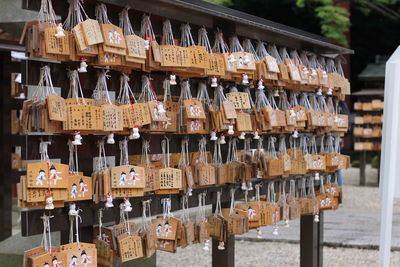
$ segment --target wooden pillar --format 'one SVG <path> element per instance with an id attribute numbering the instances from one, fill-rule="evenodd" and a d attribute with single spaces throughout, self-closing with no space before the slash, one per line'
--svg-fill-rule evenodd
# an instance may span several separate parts
<path id="1" fill-rule="evenodd" d="M 321 211 L 319 217 L 320 222 L 315 224 L 313 215 L 301 216 L 300 227 L 300 267 L 323 267 L 323 211 Z"/>
<path id="2" fill-rule="evenodd" d="M 218 250 L 218 246 L 219 242 L 218 240 L 212 239 L 212 266 L 215 267 L 234 267 L 235 265 L 235 236 L 233 235 L 229 235 L 227 239 L 227 242 L 225 242 L 225 250 Z M 229 202 L 224 202 L 221 204 L 222 208 L 229 208 Z M 215 209 L 215 205 L 213 205 L 213 212 Z"/>
<path id="3" fill-rule="evenodd" d="M 360 151 L 360 186 L 365 186 L 366 184 L 366 172 L 365 174 L 366 166 L 366 151 L 362 151 L 361 153 Z"/>

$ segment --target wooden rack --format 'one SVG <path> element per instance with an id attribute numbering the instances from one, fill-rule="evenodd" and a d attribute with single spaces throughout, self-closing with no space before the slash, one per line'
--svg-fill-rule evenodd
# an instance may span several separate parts
<path id="1" fill-rule="evenodd" d="M 135 32 L 139 27 L 139 22 L 142 12 L 151 13 L 154 26 L 159 28 L 163 17 L 169 17 L 174 23 L 188 22 L 195 27 L 204 26 L 212 29 L 219 28 L 229 33 L 236 32 L 239 36 L 262 40 L 293 48 L 309 50 L 317 53 L 338 54 L 352 53 L 352 51 L 332 44 L 324 38 L 237 11 L 200 1 L 164 0 L 105 0 L 108 6 L 110 21 L 117 22 L 117 14 L 122 7 L 129 5 L 135 9 L 131 11 L 136 19 L 133 23 Z M 68 151 L 67 142 L 70 136 L 64 135 L 11 135 L 10 118 L 11 110 L 22 109 L 22 100 L 10 99 L 11 72 L 22 72 L 23 85 L 37 85 L 40 67 L 50 63 L 54 87 L 62 87 L 62 96 L 66 97 L 69 82 L 66 73 L 68 68 L 78 63 L 66 63 L 31 60 L 24 60 L 19 63 L 11 63 L 10 52 L 0 52 L 2 85 L 0 104 L 0 132 L 2 136 L 0 140 L 0 173 L 2 178 L 0 182 L 0 222 L 2 226 L 0 232 L 0 240 L 4 239 L 11 235 L 11 185 L 17 183 L 22 172 L 11 170 L 10 154 L 14 145 L 22 146 L 22 154 L 25 160 L 39 159 L 38 151 L 40 139 L 53 141 L 48 151 L 50 158 L 60 158 L 62 163 L 68 164 Z M 310 267 L 322 266 L 323 216 L 321 211 L 319 223 L 313 223 L 313 216 L 301 216 L 300 255 L 300 265 Z M 80 232 L 81 240 L 91 242 L 93 237 L 93 226 L 98 223 L 97 211 L 104 204 L 95 204 L 91 201 L 83 201 L 76 205 L 84 211 L 80 214 L 82 218 Z M 78 148 L 80 171 L 89 176 L 93 169 L 93 156 L 97 155 L 96 141 L 99 136 L 84 136 L 84 144 Z M 22 236 L 29 236 L 39 234 L 43 231 L 40 218 L 43 214 L 43 210 L 22 210 L 21 220 Z M 221 199 L 223 208 L 229 205 L 229 189 L 241 185 L 233 184 L 220 187 L 211 187 L 195 190 L 189 200 L 189 207 L 197 206 L 197 194 L 207 191 L 206 204 L 216 204 L 217 191 L 223 191 Z M 234 236 L 230 236 L 224 251 L 217 250 L 217 245 L 213 244 L 213 266 L 234 266 Z M 52 232 L 61 232 L 61 242 L 68 243 L 68 207 L 53 210 Z M 162 195 L 152 196 L 130 198 L 133 208 L 131 217 L 141 217 L 141 201 L 151 199 L 152 214 L 162 213 L 161 198 L 169 196 Z M 88 72 L 80 76 L 85 96 L 90 96 L 96 83 L 96 69 L 89 67 Z M 115 207 L 105 210 L 103 214 L 103 223 L 119 221 L 119 207 Z M 164 135 L 143 135 L 142 136 L 150 139 L 151 153 L 160 153 L 160 141 Z M 65 18 L 67 10 L 67 1 L 53 1 L 55 12 Z M 158 72 L 150 74 L 154 80 L 157 94 L 161 94 L 161 84 L 165 74 Z M 179 153 L 181 135 L 171 135 L 171 153 Z M 141 141 L 134 140 L 129 142 L 129 154 L 141 154 Z M 39 10 L 41 0 L 23 0 L 23 7 L 32 10 Z M 116 145 L 106 145 L 106 154 L 115 156 L 115 161 L 119 162 L 119 152 Z M 111 71 L 109 89 L 119 88 L 118 72 Z M 189 145 L 189 151 L 197 151 L 197 141 L 200 135 L 191 135 Z M 139 91 L 134 87 L 139 85 L 141 73 L 137 72 L 131 75 L 133 91 Z M 172 210 L 180 210 L 180 195 L 172 195 Z M 85 6 L 90 13 L 94 11 L 95 0 L 85 0 Z M 282 180 L 282 178 L 262 180 L 261 194 L 266 194 L 266 182 Z M 242 190 L 236 190 L 236 198 L 244 198 Z M 172 95 L 179 95 L 178 89 L 173 88 Z M 116 141 L 121 140 L 123 136 L 116 136 Z M 249 192 L 250 198 L 255 192 Z M 284 179 L 298 178 L 292 176 Z M 226 148 L 222 153 L 226 156 Z"/>

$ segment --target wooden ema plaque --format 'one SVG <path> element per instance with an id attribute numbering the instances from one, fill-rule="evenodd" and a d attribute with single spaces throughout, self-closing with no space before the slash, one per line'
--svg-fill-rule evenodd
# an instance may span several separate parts
<path id="1" fill-rule="evenodd" d="M 65 31 L 63 31 L 66 37 L 58 38 L 55 36 L 58 31 L 55 27 L 50 27 L 45 29 L 44 34 L 45 47 L 46 53 L 52 54 L 63 55 L 69 55 L 71 52 L 69 40 L 69 32 Z"/>
<path id="2" fill-rule="evenodd" d="M 93 188 L 92 183 L 92 178 L 90 177 L 78 175 L 71 175 L 69 176 L 68 177 L 68 201 L 70 201 L 91 200 L 93 195 L 92 188 Z"/>
<path id="3" fill-rule="evenodd" d="M 59 265 L 62 266 L 74 266 L 97 267 L 97 252 L 96 248 L 94 244 L 80 242 L 78 247 L 78 243 L 72 243 L 65 245 L 60 246 L 60 252 L 65 253 L 66 255 L 66 261 Z"/>
<path id="4" fill-rule="evenodd" d="M 280 71 L 279 67 L 275 58 L 271 56 L 267 56 L 263 59 L 266 64 L 267 68 L 269 72 L 277 73 L 281 72 Z"/>
<path id="5" fill-rule="evenodd" d="M 108 243 L 102 240 L 96 239 L 93 242 L 96 247 L 97 251 L 97 266 L 100 267 L 112 267 L 113 265 L 113 251 Z"/>
<path id="6" fill-rule="evenodd" d="M 146 53 L 144 45 L 145 41 L 145 40 L 140 37 L 136 35 L 126 35 L 125 38 L 127 46 L 127 52 L 128 52 L 127 56 L 135 58 L 146 59 Z"/>
<path id="7" fill-rule="evenodd" d="M 198 185 L 201 186 L 213 185 L 216 183 L 215 170 L 214 166 L 207 164 L 199 163 L 197 164 L 196 164 L 194 168 L 195 170 L 195 181 L 197 181 Z"/>
<path id="8" fill-rule="evenodd" d="M 176 218 L 172 217 L 168 218 L 163 218 L 162 216 L 157 218 L 155 221 L 155 226 L 156 226 L 155 230 L 157 239 L 170 240 L 176 240 L 177 238 L 177 233 L 178 225 L 180 222 L 180 220 Z"/>
<path id="9" fill-rule="evenodd" d="M 232 119 L 237 119 L 237 116 L 234 104 L 232 102 L 228 101 L 224 101 L 222 104 L 223 109 L 225 118 L 229 120 Z"/>
<path id="10" fill-rule="evenodd" d="M 46 253 L 32 256 L 28 258 L 28 266 L 33 267 L 34 267 L 61 266 L 67 262 L 67 254 L 62 252 L 54 252 L 50 253 Z"/>
<path id="11" fill-rule="evenodd" d="M 77 104 L 73 105 L 67 105 L 67 121 L 63 125 L 63 130 L 103 130 L 103 115 L 100 107 L 92 105 L 82 105 Z"/>
<path id="12" fill-rule="evenodd" d="M 124 262 L 143 257 L 143 250 L 141 237 L 136 234 L 133 235 L 123 234 L 119 236 L 118 237 L 118 245 L 121 262 Z"/>
<path id="13" fill-rule="evenodd" d="M 241 132 L 252 131 L 253 129 L 252 121 L 251 119 L 251 115 L 245 112 L 238 112 L 235 126 L 236 124 L 236 129 Z"/>
<path id="14" fill-rule="evenodd" d="M 122 110 L 120 107 L 109 104 L 106 104 L 101 106 L 101 108 L 103 112 L 103 130 L 106 131 L 112 131 L 110 132 L 117 131 L 122 131 L 123 129 L 123 121 Z"/>
<path id="15" fill-rule="evenodd" d="M 124 36 L 121 28 L 115 25 L 111 24 L 101 24 L 100 26 L 101 32 L 103 36 L 104 44 L 105 46 L 114 47 L 125 49 L 126 49 L 126 45 L 125 38 Z"/>
<path id="16" fill-rule="evenodd" d="M 230 53 L 224 53 L 222 54 L 224 58 L 225 67 L 225 71 L 228 72 L 236 72 L 237 70 L 237 60 L 233 62 L 230 59 L 229 61 Z M 225 76 L 225 73 L 224 74 Z"/>
<path id="17" fill-rule="evenodd" d="M 178 189 L 182 188 L 182 172 L 180 169 L 172 168 L 163 168 L 158 170 L 158 181 L 156 184 L 157 189 Z"/>
<path id="18" fill-rule="evenodd" d="M 189 119 L 206 119 L 206 118 L 203 106 L 201 102 L 199 100 L 195 99 L 187 99 L 183 101 L 185 116 Z"/>
<path id="19" fill-rule="evenodd" d="M 317 171 L 322 171 L 326 169 L 326 161 L 325 156 L 317 154 L 307 154 L 303 156 L 305 160 L 307 165 L 306 166 L 307 169 Z"/>
<path id="20" fill-rule="evenodd" d="M 140 126 L 147 125 L 151 123 L 151 118 L 149 107 L 147 103 L 137 103 L 133 104 L 133 119 L 134 123 Z"/>
<path id="21" fill-rule="evenodd" d="M 161 66 L 166 67 L 190 67 L 191 61 L 190 63 L 189 49 L 185 47 L 174 46 L 168 45 L 161 45 L 159 46 L 160 50 L 161 62 Z"/>
<path id="22" fill-rule="evenodd" d="M 235 57 L 237 63 L 237 67 L 236 65 L 238 71 L 241 70 L 256 70 L 254 55 L 250 53 L 244 52 L 236 52 L 232 53 Z M 245 60 L 245 57 L 248 57 L 249 61 L 249 63 L 248 64 Z"/>
<path id="23" fill-rule="evenodd" d="M 206 74 L 209 76 L 221 76 L 225 75 L 225 63 L 224 56 L 221 54 L 209 54 L 207 55 L 208 61 L 208 67 L 206 70 Z"/>
<path id="24" fill-rule="evenodd" d="M 145 168 L 131 165 L 122 165 L 124 166 L 112 167 L 111 170 L 111 188 L 145 188 L 146 183 L 146 179 Z"/>
<path id="25" fill-rule="evenodd" d="M 253 229 L 259 227 L 260 225 L 260 207 L 258 203 L 249 203 L 247 204 L 238 205 L 236 209 L 240 209 L 246 212 L 249 223 L 249 228 Z"/>
<path id="26" fill-rule="evenodd" d="M 162 104 L 163 103 L 156 100 L 154 100 L 147 103 L 148 104 L 148 108 L 151 116 L 151 120 L 154 121 L 167 121 L 168 119 L 166 115 L 166 113 L 160 113 L 158 109 L 158 105 Z"/>
<path id="27" fill-rule="evenodd" d="M 67 178 L 69 170 L 68 172 L 69 167 L 68 165 L 50 162 L 39 162 L 35 163 L 31 163 L 27 165 L 27 188 L 67 188 L 68 184 Z"/>
<path id="28" fill-rule="evenodd" d="M 76 26 L 81 26 L 86 46 L 94 45 L 97 44 L 102 43 L 104 42 L 100 26 L 97 20 L 89 19 L 87 19 L 81 23 Z"/>
<path id="29" fill-rule="evenodd" d="M 251 107 L 249 97 L 247 93 L 245 92 L 232 92 L 226 94 L 227 99 L 234 104 L 235 109 L 251 109 Z"/>
<path id="30" fill-rule="evenodd" d="M 193 68 L 207 69 L 209 65 L 208 58 L 208 53 L 205 46 L 191 46 L 189 47 L 188 48 L 189 52 L 190 66 Z"/>
<path id="31" fill-rule="evenodd" d="M 55 121 L 67 121 L 66 103 L 65 99 L 55 94 L 54 94 L 47 97 L 46 100 L 49 115 L 49 119 Z"/>

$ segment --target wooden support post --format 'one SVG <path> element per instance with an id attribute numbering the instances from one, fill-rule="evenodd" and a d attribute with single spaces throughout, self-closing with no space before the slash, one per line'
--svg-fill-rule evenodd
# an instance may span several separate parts
<path id="1" fill-rule="evenodd" d="M 235 265 L 235 236 L 233 235 L 229 235 L 227 239 L 227 242 L 225 242 L 225 250 L 218 250 L 218 246 L 219 242 L 220 241 L 212 239 L 212 266 L 215 267 L 234 267 Z M 229 208 L 229 202 L 224 202 L 222 203 L 221 204 L 222 208 Z M 215 209 L 215 205 L 213 205 L 213 212 Z"/>
<path id="2" fill-rule="evenodd" d="M 300 267 L 323 267 L 323 211 L 321 211 L 319 217 L 320 222 L 315 224 L 313 215 L 301 216 L 300 233 Z"/>
<path id="3" fill-rule="evenodd" d="M 366 184 L 366 172 L 365 174 L 366 166 L 366 151 L 362 151 L 360 155 L 360 186 L 365 186 Z"/>

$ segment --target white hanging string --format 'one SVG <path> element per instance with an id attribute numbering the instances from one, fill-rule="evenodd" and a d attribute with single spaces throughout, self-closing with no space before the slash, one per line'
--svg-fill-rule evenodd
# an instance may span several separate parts
<path id="1" fill-rule="evenodd" d="M 211 104 L 212 103 L 208 93 L 207 86 L 205 82 L 199 82 L 198 85 L 198 89 L 196 99 L 200 101 L 203 105 L 205 107 L 209 107 Z"/>
<path id="2" fill-rule="evenodd" d="M 97 171 L 101 171 L 107 168 L 107 163 L 105 151 L 105 142 L 104 138 L 99 140 L 98 141 L 98 145 L 97 143 L 99 150 L 97 166 Z"/>
<path id="3" fill-rule="evenodd" d="M 298 66 L 302 66 L 303 64 L 303 63 L 300 56 L 297 51 L 298 50 L 292 50 L 290 54 L 290 55 L 292 59 L 292 63 L 293 61 L 294 65 Z"/>
<path id="4" fill-rule="evenodd" d="M 169 19 L 167 19 L 163 22 L 162 35 L 162 39 L 161 44 L 164 45 L 175 45 L 174 40 L 173 32 L 172 29 L 171 24 Z"/>
<path id="5" fill-rule="evenodd" d="M 117 98 L 117 103 L 119 103 L 119 105 L 125 105 L 135 103 L 137 102 L 135 97 L 129 84 L 130 79 L 128 75 L 126 73 L 122 73 L 120 77 L 120 89 L 119 94 Z M 134 102 L 131 102 L 131 98 L 132 100 Z"/>
<path id="6" fill-rule="evenodd" d="M 264 89 L 258 89 L 257 87 L 256 92 L 256 99 L 255 104 L 257 111 L 258 111 L 264 107 L 270 106 L 271 108 L 271 105 L 265 93 Z"/>
<path id="7" fill-rule="evenodd" d="M 79 93 L 83 104 L 86 105 L 86 102 L 83 93 L 79 78 L 79 75 L 77 70 L 69 70 L 68 72 L 68 76 L 70 80 L 70 85 L 68 94 L 67 98 L 75 98 L 76 102 L 76 104 L 80 104 L 81 103 L 79 100 Z"/>
<path id="8" fill-rule="evenodd" d="M 51 142 L 49 141 L 42 141 L 42 139 L 39 145 L 39 152 L 41 156 L 41 160 L 42 162 L 46 161 L 49 162 L 50 160 L 48 153 L 48 145 L 51 145 Z"/>
<path id="9" fill-rule="evenodd" d="M 49 22 L 52 27 L 56 26 L 56 21 L 57 21 L 55 12 L 54 11 L 51 0 L 41 0 L 41 4 L 40 9 L 38 15 L 38 19 L 39 23 L 42 23 Z"/>
<path id="10" fill-rule="evenodd" d="M 98 214 L 99 228 L 99 235 L 96 237 L 100 240 L 101 240 L 106 241 L 104 240 L 103 240 L 102 229 L 103 225 L 102 221 L 103 215 L 103 208 L 101 208 L 98 210 Z"/>
<path id="11" fill-rule="evenodd" d="M 53 86 L 50 72 L 50 68 L 47 64 L 40 69 L 40 76 L 38 85 L 34 93 L 33 94 L 33 99 L 34 99 L 36 103 L 45 101 L 46 97 L 51 95 L 56 94 L 56 93 Z"/>
<path id="12" fill-rule="evenodd" d="M 163 157 L 162 160 L 164 168 L 169 168 L 170 166 L 170 161 L 169 144 L 169 138 L 165 136 L 163 140 L 161 141 L 162 153 Z"/>
<path id="13" fill-rule="evenodd" d="M 260 60 L 264 59 L 266 56 L 270 56 L 265 47 L 265 43 L 259 40 L 257 43 L 256 48 L 256 53 L 259 59 Z"/>
<path id="14" fill-rule="evenodd" d="M 173 215 L 171 212 L 171 199 L 169 198 L 165 198 L 161 199 L 161 200 L 163 207 L 163 218 L 166 219 L 174 216 Z"/>
<path id="15" fill-rule="evenodd" d="M 143 75 L 142 78 L 142 90 L 137 101 L 141 103 L 143 103 L 153 101 L 157 99 L 157 98 L 154 91 L 153 91 L 151 86 L 149 77 L 145 75 Z"/>
<path id="16" fill-rule="evenodd" d="M 217 165 L 221 165 L 223 163 L 222 160 L 221 146 L 220 142 L 216 142 L 218 141 L 214 142 L 214 148 L 213 159 L 213 163 Z"/>
<path id="17" fill-rule="evenodd" d="M 277 158 L 277 153 L 275 147 L 276 137 L 270 136 L 268 139 L 268 151 L 270 154 L 271 158 L 277 159 L 275 158 Z"/>
<path id="18" fill-rule="evenodd" d="M 82 219 L 79 213 L 81 210 L 82 209 L 77 209 L 75 215 L 71 215 L 69 216 L 70 222 L 69 242 L 69 243 L 73 243 L 74 237 L 73 239 L 74 234 L 73 236 L 74 229 L 73 228 L 75 222 L 75 235 L 76 241 L 78 248 L 80 248 L 79 229 L 79 222 L 82 223 Z"/>
<path id="19" fill-rule="evenodd" d="M 203 137 L 199 140 L 199 151 L 200 153 L 199 162 L 204 164 L 207 165 L 208 165 L 207 152 L 206 148 L 207 142 L 207 138 L 206 140 L 205 136 L 201 136 Z"/>
<path id="20" fill-rule="evenodd" d="M 150 164 L 150 160 L 149 156 L 150 148 L 149 141 L 145 139 L 142 139 L 142 149 L 141 164 L 146 164 L 144 165 L 149 166 Z"/>
<path id="21" fill-rule="evenodd" d="M 243 50 L 248 53 L 253 54 L 255 61 L 260 61 L 261 59 L 258 55 L 250 39 L 245 39 L 242 43 Z"/>
<path id="22" fill-rule="evenodd" d="M 276 44 L 270 44 L 268 47 L 268 52 L 271 56 L 275 58 L 278 64 L 283 64 L 284 62 L 279 53 L 276 46 L 274 45 Z"/>
<path id="23" fill-rule="evenodd" d="M 229 215 L 232 216 L 234 211 L 235 205 L 235 193 L 236 189 L 235 188 L 231 188 L 230 193 L 231 200 L 230 205 L 230 211 Z"/>
<path id="24" fill-rule="evenodd" d="M 129 220 L 129 212 L 127 212 L 126 213 L 123 202 L 122 204 L 121 202 L 120 207 L 120 223 L 123 223 L 125 227 L 126 233 L 129 235 L 131 235 L 131 232 Z"/>
<path id="25" fill-rule="evenodd" d="M 65 20 L 63 24 L 63 28 L 67 31 L 72 31 L 73 28 L 80 23 L 87 19 L 88 19 L 88 17 L 82 5 L 83 0 L 69 0 L 69 5 L 67 18 Z"/>
<path id="26" fill-rule="evenodd" d="M 129 11 L 130 7 L 125 7 L 119 14 L 119 26 L 122 30 L 124 35 L 135 35 L 131 22 L 129 18 Z"/>
<path id="27" fill-rule="evenodd" d="M 286 146 L 286 139 L 285 135 L 280 135 L 279 140 L 279 145 L 278 149 L 280 154 L 283 155 L 285 155 L 287 153 Z"/>
<path id="28" fill-rule="evenodd" d="M 235 35 L 236 36 L 232 36 L 229 40 L 230 46 L 229 44 L 230 51 L 231 53 L 238 52 L 243 52 L 244 50 L 237 36 Z"/>
<path id="29" fill-rule="evenodd" d="M 111 76 L 109 75 L 108 74 L 109 70 L 103 70 L 98 73 L 98 77 L 97 81 L 96 86 L 93 92 L 92 98 L 97 101 L 104 100 L 109 104 L 112 105 L 112 103 L 109 95 L 107 83 L 107 79 Z"/>
<path id="30" fill-rule="evenodd" d="M 143 231 L 145 231 L 147 230 L 151 223 L 152 218 L 151 213 L 151 208 L 150 203 L 151 205 L 151 199 L 149 199 L 145 201 L 142 201 L 142 227 Z"/>
<path id="31" fill-rule="evenodd" d="M 108 18 L 107 12 L 107 8 L 105 4 L 104 3 L 100 3 L 96 5 L 95 10 L 95 16 L 99 23 L 100 24 L 111 24 L 111 23 Z"/>
<path id="32" fill-rule="evenodd" d="M 189 221 L 189 213 L 188 209 L 189 207 L 188 200 L 188 196 L 187 194 L 183 196 L 182 197 L 182 205 L 181 220 L 182 222 L 186 222 Z"/>
<path id="33" fill-rule="evenodd" d="M 206 27 L 201 27 L 198 31 L 198 46 L 202 46 L 206 47 L 207 52 L 211 54 L 213 52 L 210 44 L 206 29 L 204 28 Z"/>
<path id="34" fill-rule="evenodd" d="M 151 41 L 155 41 L 155 35 L 153 30 L 152 25 L 150 18 L 151 17 L 147 15 L 143 15 L 141 23 L 141 26 L 140 37 L 144 39 L 145 40 Z"/>
<path id="35" fill-rule="evenodd" d="M 229 53 L 229 49 L 223 37 L 223 33 L 221 31 L 217 31 L 215 34 L 215 38 L 213 47 L 212 48 L 212 52 L 215 53 Z"/>
<path id="36" fill-rule="evenodd" d="M 120 156 L 120 166 L 127 165 L 129 165 L 128 147 L 128 140 L 126 136 L 125 139 L 120 141 L 119 140 Z"/>
<path id="37" fill-rule="evenodd" d="M 189 153 L 188 148 L 189 138 L 190 137 L 186 136 L 181 140 L 181 153 L 179 161 L 178 167 L 181 168 L 185 166 L 189 165 L 190 161 L 189 160 Z"/>
<path id="38" fill-rule="evenodd" d="M 181 29 L 181 33 L 180 46 L 184 47 L 195 46 L 195 43 L 192 36 L 191 32 L 191 28 L 189 24 L 188 23 L 186 24 L 182 24 L 180 28 Z"/>
<path id="39" fill-rule="evenodd" d="M 45 251 L 51 253 L 52 253 L 51 231 L 50 224 L 50 219 L 54 217 L 55 216 L 50 216 L 43 214 L 43 216 L 41 216 L 41 218 L 43 222 L 43 233 L 42 237 L 41 246 L 44 247 Z"/>
<path id="40" fill-rule="evenodd" d="M 73 145 L 71 140 L 69 140 L 67 144 L 68 144 L 69 150 L 69 172 L 74 175 L 78 175 L 79 170 L 78 161 L 78 157 L 77 148 L 78 146 Z"/>
<path id="41" fill-rule="evenodd" d="M 217 196 L 216 207 L 214 213 L 216 215 L 222 216 L 223 217 L 222 213 L 221 202 L 221 196 L 222 192 L 221 191 L 217 191 Z"/>
<path id="42" fill-rule="evenodd" d="M 290 65 L 291 63 L 292 65 L 294 64 L 288 53 L 286 48 L 285 47 L 281 47 L 283 48 L 280 48 L 280 55 L 282 59 L 284 62 L 285 64 L 285 60 L 288 60 Z"/>

